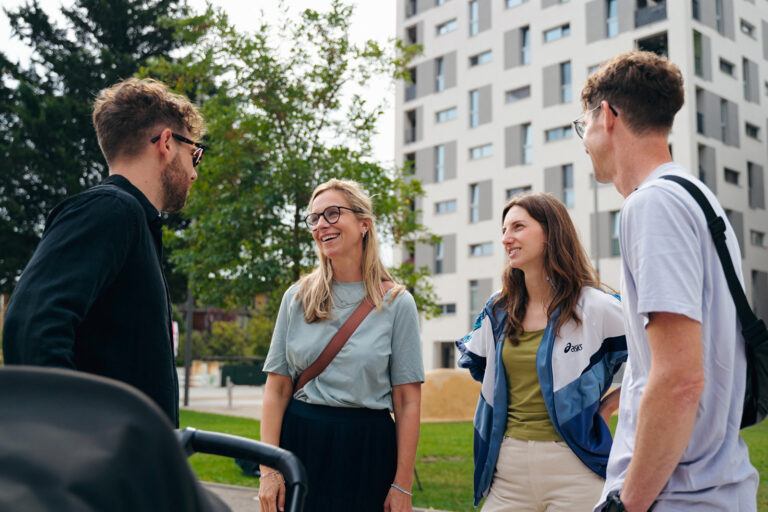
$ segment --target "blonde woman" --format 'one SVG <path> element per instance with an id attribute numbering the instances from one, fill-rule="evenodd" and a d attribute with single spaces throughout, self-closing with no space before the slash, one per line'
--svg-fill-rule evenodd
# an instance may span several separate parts
<path id="1" fill-rule="evenodd" d="M 268 374 L 262 407 L 261 440 L 293 451 L 305 465 L 309 479 L 306 511 L 412 511 L 411 492 L 419 430 L 421 384 L 424 379 L 417 312 L 414 300 L 402 285 L 396 285 L 380 260 L 371 202 L 356 182 L 333 179 L 314 189 L 305 221 L 314 238 L 320 265 L 285 291 L 264 368 Z M 367 297 L 374 306 L 326 368 L 295 393 L 294 382 L 315 360 L 353 311 Z M 259 496 L 262 512 L 282 511 L 286 495 L 282 476 L 271 468 L 262 466 Z"/>

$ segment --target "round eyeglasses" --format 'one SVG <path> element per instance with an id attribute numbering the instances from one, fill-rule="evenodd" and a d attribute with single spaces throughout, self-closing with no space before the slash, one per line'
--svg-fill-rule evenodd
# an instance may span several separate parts
<path id="1" fill-rule="evenodd" d="M 316 229 L 321 217 L 325 219 L 328 224 L 333 224 L 337 223 L 341 215 L 341 210 L 348 210 L 357 213 L 361 213 L 363 211 L 341 206 L 329 206 L 320 213 L 311 213 L 304 218 L 305 224 L 310 231 L 314 231 Z"/>

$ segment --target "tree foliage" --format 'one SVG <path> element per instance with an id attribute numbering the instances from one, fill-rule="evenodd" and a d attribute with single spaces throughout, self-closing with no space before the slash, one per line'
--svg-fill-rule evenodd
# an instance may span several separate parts
<path id="1" fill-rule="evenodd" d="M 372 81 L 405 77 L 406 63 L 417 49 L 393 42 L 391 49 L 372 41 L 354 45 L 349 39 L 349 21 L 353 8 L 335 0 L 326 13 L 308 9 L 295 19 L 281 3 L 282 22 L 275 28 L 265 22 L 254 34 L 235 31 L 224 13 L 208 9 L 205 33 L 190 53 L 174 63 L 155 58 L 141 75 L 154 76 L 199 99 L 208 127 L 207 144 L 211 147 L 199 169 L 201 174 L 191 193 L 185 214 L 191 221 L 187 229 L 166 232 L 173 261 L 189 275 L 196 297 L 209 304 L 246 307 L 260 293 L 277 295 L 316 263 L 313 241 L 302 220 L 314 186 L 333 177 L 359 181 L 373 198 L 379 233 L 391 243 L 435 240 L 417 221 L 417 212 L 412 209 L 413 199 L 424 193 L 418 181 L 404 178 L 401 169 L 387 169 L 372 158 L 371 140 L 384 103 L 367 101 L 360 92 Z M 434 297 L 423 270 L 406 266 L 395 271 L 413 291 L 421 310 L 434 314 Z"/>
<path id="2" fill-rule="evenodd" d="M 66 22 L 59 27 L 34 0 L 12 11 L 5 10 L 14 35 L 33 51 L 30 63 L 19 64 L 0 52 L 0 157 L 3 162 L 0 171 L 0 291 L 10 292 L 38 243 L 46 215 L 61 200 L 98 182 L 106 175 L 107 169 L 96 140 L 91 121 L 92 102 L 97 92 L 121 79 L 132 76 L 149 58 L 168 57 L 172 51 L 192 41 L 177 36 L 177 25 L 172 21 L 187 17 L 189 13 L 184 0 L 76 0 L 71 7 L 60 9 Z M 195 34 L 186 32 L 188 38 Z"/>

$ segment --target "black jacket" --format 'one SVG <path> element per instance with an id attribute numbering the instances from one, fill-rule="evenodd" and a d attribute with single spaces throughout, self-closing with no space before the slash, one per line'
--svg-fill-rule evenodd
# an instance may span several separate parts
<path id="1" fill-rule="evenodd" d="M 4 363 L 65 367 L 79 370 L 119 380 L 138 388 L 156 402 L 174 425 L 178 426 L 178 384 L 172 346 L 170 299 L 161 266 L 162 248 L 160 215 L 148 199 L 123 176 L 112 175 L 98 185 L 61 203 L 49 215 L 41 242 L 23 273 L 8 306 L 3 335 Z"/>

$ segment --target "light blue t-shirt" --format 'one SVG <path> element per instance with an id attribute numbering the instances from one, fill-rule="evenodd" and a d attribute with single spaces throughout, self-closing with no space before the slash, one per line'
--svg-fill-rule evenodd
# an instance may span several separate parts
<path id="1" fill-rule="evenodd" d="M 667 174 L 680 175 L 696 183 L 703 191 L 715 210 L 727 223 L 726 239 L 736 272 L 741 278 L 741 257 L 735 234 L 720 204 L 709 190 L 677 164 L 668 163 L 659 167 L 625 200 L 620 219 L 620 242 L 623 269 L 621 291 L 629 357 L 622 385 L 619 421 L 608 464 L 606 482 L 601 502 L 609 491 L 622 487 L 633 452 L 641 398 L 647 382 L 651 364 L 651 353 L 646 332 L 650 312 L 666 312 L 681 314 L 702 323 L 703 362 L 706 381 L 691 438 L 678 465 L 660 495 L 654 512 L 689 511 L 752 512 L 756 510 L 756 495 L 759 477 L 749 460 L 748 449 L 739 434 L 745 388 L 746 361 L 744 340 L 740 332 L 735 307 L 702 211 L 687 191 L 677 183 L 657 178 Z"/>
<path id="2" fill-rule="evenodd" d="M 340 407 L 355 407 L 392 410 L 392 386 L 424 381 L 424 374 L 417 309 L 413 298 L 407 291 L 403 291 L 390 302 L 390 292 L 386 293 L 381 311 L 372 310 L 360 324 L 336 356 L 318 377 L 309 381 L 294 397 L 307 403 Z M 263 371 L 290 376 L 295 382 L 299 374 L 314 362 L 339 329 L 364 298 L 366 292 L 362 282 L 332 282 L 333 300 L 332 319 L 307 324 L 301 301 L 295 299 L 300 287 L 295 283 L 284 294 Z"/>

